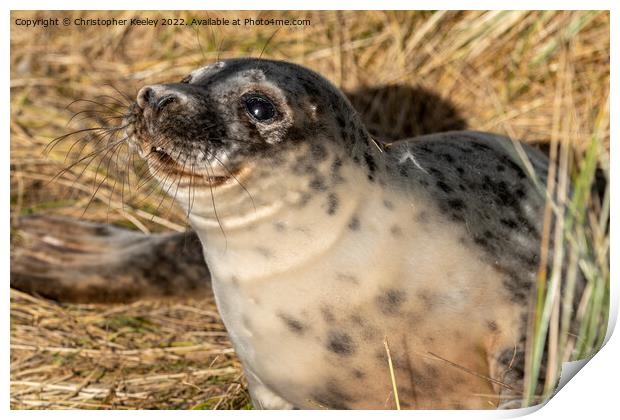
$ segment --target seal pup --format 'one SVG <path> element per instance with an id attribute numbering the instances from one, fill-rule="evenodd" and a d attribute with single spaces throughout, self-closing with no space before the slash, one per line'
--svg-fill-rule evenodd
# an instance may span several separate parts
<path id="1" fill-rule="evenodd" d="M 452 132 L 421 137 L 384 146 L 374 141 L 344 95 L 316 72 L 291 63 L 259 59 L 236 59 L 219 62 L 192 72 L 178 83 L 143 86 L 125 118 L 130 145 L 145 159 L 154 178 L 185 210 L 201 241 L 219 311 L 245 371 L 254 405 L 258 408 L 393 408 L 395 384 L 402 408 L 489 408 L 518 397 L 522 386 L 528 303 L 539 261 L 544 196 L 536 181 L 547 178 L 547 158 L 526 146 L 530 167 L 522 165 L 510 139 L 480 132 Z M 394 382 L 388 362 L 393 362 Z"/>

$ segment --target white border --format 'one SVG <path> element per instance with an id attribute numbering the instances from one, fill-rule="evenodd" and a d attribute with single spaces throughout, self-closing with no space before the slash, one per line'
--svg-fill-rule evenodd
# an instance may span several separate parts
<path id="1" fill-rule="evenodd" d="M 617 417 L 618 409 L 616 404 L 619 374 L 620 339 L 615 335 L 582 371 L 572 380 L 542 410 L 525 410 L 534 412 L 528 417 L 534 419 L 604 419 Z M 49 1 L 24 0 L 5 4 L 7 18 L 10 9 L 21 10 L 33 9 L 50 10 L 199 10 L 207 8 L 211 10 L 252 10 L 289 9 L 293 10 L 332 9 L 350 10 L 373 9 L 378 5 L 383 9 L 428 9 L 429 2 L 397 1 L 384 0 L 379 3 L 368 0 L 334 1 L 316 0 L 311 3 L 297 0 L 251 2 L 239 0 L 192 1 L 124 1 L 114 5 L 109 2 L 58 1 L 51 5 Z M 4 308 L 2 325 L 6 340 L 0 351 L 4 362 L 1 366 L 2 380 L 1 396 L 5 410 L 9 410 L 9 380 L 10 376 L 9 339 L 9 278 L 10 248 L 9 243 L 10 225 L 9 221 L 10 177 L 9 143 L 10 123 L 9 100 L 10 24 L 2 29 L 5 48 L 3 52 L 4 64 L 2 68 L 3 84 L 2 120 L 4 139 L 4 152 L 0 157 L 5 176 L 1 184 L 3 234 L 1 259 L 3 270 L 2 304 Z M 219 418 L 237 418 L 246 416 L 254 418 L 313 418 L 319 415 L 333 418 L 390 416 L 423 419 L 468 418 L 472 419 L 514 417 L 516 412 L 480 412 L 476 411 L 450 412 L 445 411 L 383 412 L 336 412 L 332 411 L 268 412 L 256 412 L 231 411 L 213 412 L 187 411 L 180 415 L 196 418 L 215 416 Z M 611 10 L 612 57 L 618 55 L 616 14 L 612 1 L 539 1 L 525 0 L 517 2 L 477 1 L 456 1 L 436 0 L 431 3 L 433 9 L 602 9 Z M 618 316 L 618 301 L 620 295 L 615 278 L 616 271 L 614 263 L 617 254 L 613 239 L 617 236 L 615 218 L 611 218 L 611 246 L 612 310 L 610 316 L 610 324 L 615 324 Z M 9 416 L 25 418 L 84 418 L 84 411 L 9 411 Z M 136 417 L 164 417 L 178 416 L 174 411 L 147 412 L 143 411 L 110 413 L 102 411 L 91 411 L 86 414 L 95 417 L 115 415 L 123 418 Z M 612 58 L 611 93 L 611 109 L 618 109 L 618 95 L 615 91 L 616 84 L 615 59 Z M 617 136 L 617 125 L 611 117 L 612 162 L 618 161 L 613 144 Z M 618 194 L 615 182 L 611 182 L 612 194 L 612 209 L 616 207 Z"/>
<path id="2" fill-rule="evenodd" d="M 111 2 L 97 1 L 86 2 L 75 0 L 67 0 L 51 2 L 42 0 L 24 0 L 7 4 L 8 9 L 19 10 L 178 10 L 309 10 L 441 10 L 494 10 L 498 9 L 515 10 L 609 10 L 613 9 L 614 1 L 604 0 L 580 1 L 576 0 L 522 0 L 517 2 L 482 0 L 471 1 L 439 0 L 431 2 L 417 0 L 384 0 L 379 3 L 371 0 L 316 0 L 311 2 L 300 0 L 265 0 L 261 1 L 225 0 L 200 1 L 196 0 L 181 0 L 173 2 L 164 0 Z"/>

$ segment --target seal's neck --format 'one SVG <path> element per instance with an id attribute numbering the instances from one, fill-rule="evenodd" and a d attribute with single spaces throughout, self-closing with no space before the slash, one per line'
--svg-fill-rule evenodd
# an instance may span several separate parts
<path id="1" fill-rule="evenodd" d="M 241 185 L 217 191 L 211 196 L 210 191 L 202 191 L 195 198 L 190 213 L 190 221 L 200 237 L 214 279 L 221 281 L 247 281 L 265 278 L 296 269 L 336 246 L 345 231 L 355 224 L 355 216 L 376 191 L 376 177 L 379 169 L 372 152 L 362 153 L 355 159 L 333 150 L 327 145 L 316 144 L 298 148 L 282 158 L 280 166 L 253 168 L 251 177 L 240 181 Z"/>

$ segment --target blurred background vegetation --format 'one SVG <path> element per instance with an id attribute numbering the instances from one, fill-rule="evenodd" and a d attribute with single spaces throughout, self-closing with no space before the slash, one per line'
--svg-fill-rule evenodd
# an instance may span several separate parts
<path id="1" fill-rule="evenodd" d="M 247 26 L 67 27 L 29 28 L 11 25 L 11 207 L 14 246 L 19 246 L 19 217 L 27 214 L 53 213 L 107 222 L 146 232 L 186 229 L 183 214 L 171 204 L 161 205 L 161 195 L 125 195 L 114 175 L 105 179 L 106 165 L 73 168 L 50 181 L 66 164 L 72 142 L 64 142 L 47 155 L 42 152 L 53 138 L 93 125 L 93 119 L 71 118 L 86 106 L 75 99 L 95 100 L 117 110 L 121 92 L 132 98 L 143 84 L 179 80 L 193 69 L 221 58 L 249 56 L 289 60 L 315 69 L 344 90 L 376 136 L 387 141 L 429 132 L 467 128 L 504 134 L 528 142 L 545 143 L 560 179 L 559 186 L 548 185 L 552 203 L 564 203 L 568 211 L 549 206 L 561 222 L 547 235 L 566 244 L 566 255 L 556 256 L 570 267 L 566 276 L 556 269 L 542 275 L 538 301 L 529 361 L 530 371 L 537 372 L 543 342 L 550 338 L 553 367 L 573 353 L 583 357 L 599 346 L 605 333 L 609 272 L 609 189 L 604 185 L 593 195 L 596 168 L 604 182 L 609 172 L 609 12 L 520 11 L 432 12 L 336 11 L 284 12 L 12 12 L 12 23 L 16 17 L 153 18 L 283 18 L 310 19 L 310 26 Z M 211 299 L 164 302 L 138 302 L 126 305 L 81 305 L 61 304 L 11 291 L 11 403 L 13 408 L 250 408 L 241 371 Z M 576 341 L 567 332 L 566 312 L 556 295 L 565 282 L 570 288 L 578 271 L 587 278 L 586 294 L 577 312 L 582 328 Z M 548 390 L 557 378 L 557 370 L 547 368 Z M 569 199 L 563 179 L 572 181 L 576 191 Z M 97 124 L 112 124 L 102 116 L 91 114 Z M 535 401 L 531 385 L 525 399 Z"/>

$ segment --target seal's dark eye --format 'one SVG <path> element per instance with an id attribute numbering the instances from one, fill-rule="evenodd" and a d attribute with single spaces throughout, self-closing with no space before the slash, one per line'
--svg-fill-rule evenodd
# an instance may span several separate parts
<path id="1" fill-rule="evenodd" d="M 267 98 L 263 96 L 259 95 L 251 95 L 244 99 L 247 112 L 249 113 L 251 117 L 258 121 L 262 122 L 267 121 L 271 119 L 276 115 L 276 111 L 275 107 L 271 101 Z"/>

